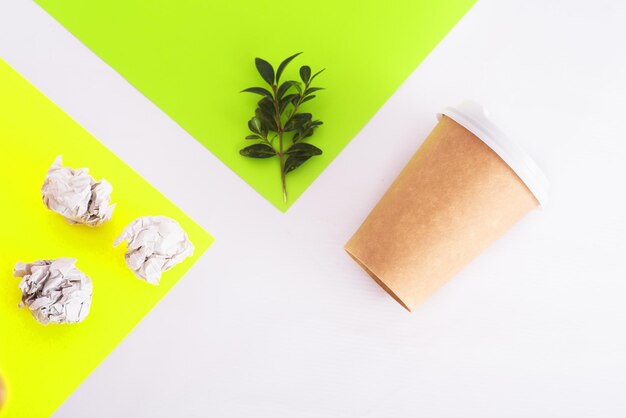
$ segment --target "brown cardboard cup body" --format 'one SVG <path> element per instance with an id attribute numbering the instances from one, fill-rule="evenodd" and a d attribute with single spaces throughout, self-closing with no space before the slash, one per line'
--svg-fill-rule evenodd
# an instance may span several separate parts
<path id="1" fill-rule="evenodd" d="M 488 146 L 472 133 L 446 115 L 439 122 L 345 247 L 347 251 L 361 267 L 407 310 L 411 311 L 450 279 L 527 213 L 538 206 L 538 201 L 514 171 Z"/>

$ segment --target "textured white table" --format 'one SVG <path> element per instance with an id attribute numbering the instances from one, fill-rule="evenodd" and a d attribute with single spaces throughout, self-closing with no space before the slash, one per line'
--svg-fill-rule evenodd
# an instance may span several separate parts
<path id="1" fill-rule="evenodd" d="M 626 101 L 626 3 L 621 1 L 523 0 L 481 0 L 416 71 L 286 215 L 282 215 L 31 1 L 20 0 L 1 0 L 0 5 L 0 55 L 215 236 L 218 241 L 184 279 L 59 409 L 57 417 L 373 417 L 407 416 L 436 417 L 626 417 L 626 209 L 626 138 L 623 120 Z M 343 245 L 435 123 L 435 112 L 466 97 L 481 101 L 544 168 L 553 183 L 552 205 L 530 215 L 413 315 L 402 310 L 343 253 Z M 158 148 L 147 155 L 142 152 L 147 145 Z M 208 195 L 224 196 L 216 202 Z"/>

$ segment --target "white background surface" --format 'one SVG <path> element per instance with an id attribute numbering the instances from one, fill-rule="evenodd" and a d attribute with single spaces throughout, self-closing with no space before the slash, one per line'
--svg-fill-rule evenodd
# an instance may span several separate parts
<path id="1" fill-rule="evenodd" d="M 61 407 L 56 417 L 393 417 L 626 417 L 626 166 L 626 138 L 623 119 L 626 103 L 626 3 L 619 1 L 480 0 L 286 215 L 282 215 L 31 1 L 20 0 L 0 0 L 0 55 L 217 238 L 216 243 L 177 286 Z M 342 247 L 433 126 L 438 109 L 470 97 L 487 105 L 504 130 L 517 139 L 544 169 L 554 185 L 550 207 L 527 217 L 414 314 L 405 312 L 344 254 Z M 157 148 L 145 155 L 147 145 Z"/>

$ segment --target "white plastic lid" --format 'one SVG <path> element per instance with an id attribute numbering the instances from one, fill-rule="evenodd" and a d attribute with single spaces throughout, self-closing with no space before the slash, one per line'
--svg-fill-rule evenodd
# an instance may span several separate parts
<path id="1" fill-rule="evenodd" d="M 478 137 L 504 160 L 514 171 L 530 190 L 538 201 L 540 206 L 545 208 L 548 202 L 549 191 L 550 187 L 548 179 L 538 166 L 524 150 L 506 136 L 488 117 L 483 107 L 478 103 L 467 101 L 456 107 L 448 107 L 441 113 L 436 116 L 440 119 L 444 115 L 449 117 L 464 127 Z"/>

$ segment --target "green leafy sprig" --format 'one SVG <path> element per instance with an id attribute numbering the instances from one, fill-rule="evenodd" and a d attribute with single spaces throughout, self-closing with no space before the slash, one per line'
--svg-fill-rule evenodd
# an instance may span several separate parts
<path id="1" fill-rule="evenodd" d="M 312 136 L 317 128 L 323 123 L 319 120 L 314 120 L 311 113 L 300 112 L 302 105 L 316 97 L 314 93 L 324 89 L 320 87 L 312 87 L 311 83 L 324 69 L 312 74 L 311 68 L 306 65 L 301 66 L 299 72 L 301 81 L 289 80 L 280 82 L 281 77 L 288 64 L 302 52 L 284 59 L 276 71 L 270 63 L 260 58 L 255 58 L 256 67 L 260 75 L 270 88 L 260 87 L 251 87 L 242 91 L 263 96 L 257 104 L 255 115 L 248 122 L 248 127 L 252 133 L 245 138 L 257 142 L 253 145 L 247 146 L 240 150 L 240 155 L 251 158 L 271 158 L 277 156 L 280 163 L 280 171 L 284 202 L 287 202 L 286 175 L 299 167 L 312 157 L 322 155 L 322 150 L 304 141 Z"/>

